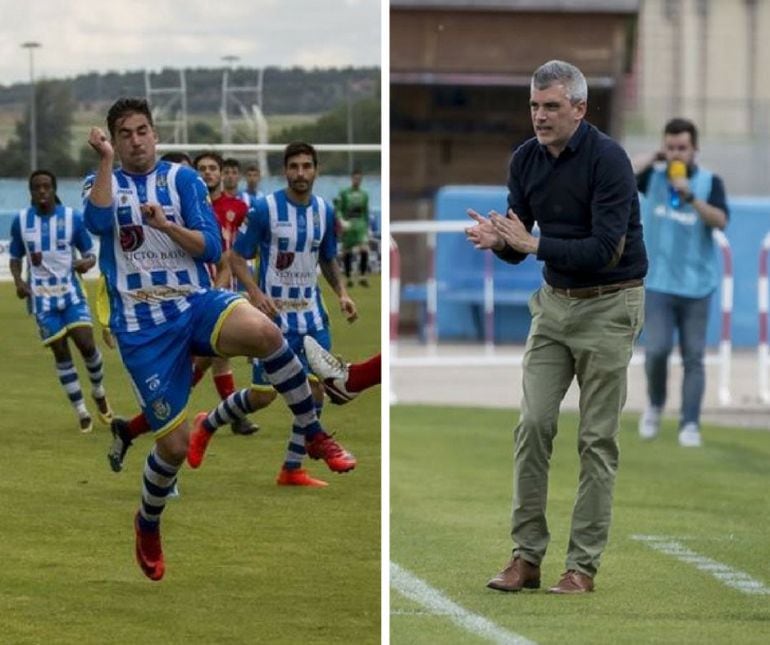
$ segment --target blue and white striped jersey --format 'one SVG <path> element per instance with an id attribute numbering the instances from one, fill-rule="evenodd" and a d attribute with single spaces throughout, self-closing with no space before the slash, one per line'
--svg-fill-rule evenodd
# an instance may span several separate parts
<path id="1" fill-rule="evenodd" d="M 85 299 L 80 283 L 73 269 L 74 248 L 85 254 L 92 250 L 93 242 L 85 227 L 82 214 L 62 205 L 57 205 L 53 214 L 41 216 L 34 207 L 21 210 L 11 224 L 10 258 L 21 260 L 26 255 L 28 264 L 32 311 L 38 313 L 65 309 L 71 305 L 78 304 Z"/>
<path id="2" fill-rule="evenodd" d="M 239 197 L 250 209 L 254 207 L 257 201 L 258 200 L 264 198 L 264 193 L 258 190 L 256 194 L 252 194 L 244 190 L 239 193 Z"/>
<path id="3" fill-rule="evenodd" d="M 279 190 L 257 201 L 249 217 L 247 229 L 237 237 L 234 248 L 242 256 L 249 259 L 259 254 L 258 283 L 261 289 L 275 301 L 280 313 L 278 321 L 283 333 L 291 331 L 301 333 L 322 329 L 328 326 L 328 316 L 323 304 L 317 278 L 319 259 L 330 260 L 336 257 L 337 249 L 333 207 L 321 197 L 312 195 L 308 206 L 292 203 L 284 190 Z"/>
<path id="4" fill-rule="evenodd" d="M 101 209 L 88 200 L 94 179 L 93 175 L 87 178 L 83 188 L 85 224 L 90 232 L 101 236 L 99 266 L 106 278 L 110 307 L 110 328 L 115 332 L 145 330 L 173 320 L 190 306 L 188 299 L 212 286 L 205 264 L 218 261 L 221 254 L 221 243 L 219 229 L 214 217 L 207 188 L 194 169 L 161 160 L 150 173 L 143 175 L 134 175 L 117 168 L 112 175 L 113 205 Z M 166 218 L 189 229 L 200 231 L 204 234 L 205 250 L 200 257 L 194 258 L 167 235 L 145 224 L 139 207 L 146 203 L 158 203 L 163 207 Z"/>

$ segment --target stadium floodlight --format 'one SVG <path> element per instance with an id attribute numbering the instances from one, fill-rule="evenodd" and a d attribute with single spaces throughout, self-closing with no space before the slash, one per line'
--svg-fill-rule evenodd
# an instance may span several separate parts
<path id="1" fill-rule="evenodd" d="M 43 46 L 40 42 L 29 41 L 21 44 L 22 48 L 28 49 L 29 53 L 30 81 L 30 172 L 33 172 L 37 166 L 37 135 L 36 112 L 34 65 L 34 50 Z"/>
<path id="2" fill-rule="evenodd" d="M 234 63 L 240 60 L 240 56 L 230 55 L 221 56 L 222 60 L 226 65 L 223 71 L 222 84 L 222 101 L 220 111 L 222 126 L 222 139 L 223 143 L 232 143 L 232 131 L 228 116 L 228 80 L 229 72 L 233 67 Z"/>

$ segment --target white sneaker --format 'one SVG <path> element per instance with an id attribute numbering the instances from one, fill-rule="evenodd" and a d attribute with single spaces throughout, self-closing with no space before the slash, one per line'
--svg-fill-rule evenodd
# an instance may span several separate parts
<path id="1" fill-rule="evenodd" d="M 325 390 L 332 402 L 339 405 L 349 402 L 359 394 L 348 391 L 345 386 L 349 372 L 348 364 L 339 358 L 326 351 L 312 336 L 306 335 L 303 340 L 305 354 L 309 365 L 314 374 L 321 380 Z"/>
<path id="2" fill-rule="evenodd" d="M 702 447 L 702 442 L 698 426 L 694 423 L 688 423 L 680 430 L 678 437 L 679 445 L 683 447 Z"/>
<path id="3" fill-rule="evenodd" d="M 648 406 L 640 417 L 638 430 L 641 440 L 652 440 L 658 435 L 660 427 L 662 414 L 662 409 L 654 406 Z"/>

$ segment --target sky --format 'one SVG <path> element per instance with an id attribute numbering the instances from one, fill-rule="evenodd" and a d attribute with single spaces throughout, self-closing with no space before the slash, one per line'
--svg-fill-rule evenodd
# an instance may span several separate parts
<path id="1" fill-rule="evenodd" d="M 23 42 L 40 42 L 42 47 L 34 50 L 35 78 L 63 78 L 90 72 L 142 70 L 158 71 L 164 67 L 215 67 L 224 65 L 223 56 L 239 56 L 235 66 L 328 67 L 357 66 L 379 66 L 381 62 L 381 1 L 375 0 L 122 0 L 0 0 L 0 86 L 30 80 L 29 51 L 20 47 Z"/>

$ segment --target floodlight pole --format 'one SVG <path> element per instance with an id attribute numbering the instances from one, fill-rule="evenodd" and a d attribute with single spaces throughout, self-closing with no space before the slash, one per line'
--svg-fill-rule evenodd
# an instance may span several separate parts
<path id="1" fill-rule="evenodd" d="M 30 173 L 37 169 L 37 134 L 36 111 L 35 83 L 34 74 L 34 50 L 43 46 L 38 42 L 31 41 L 21 44 L 22 48 L 28 49 L 29 53 L 30 79 Z"/>

